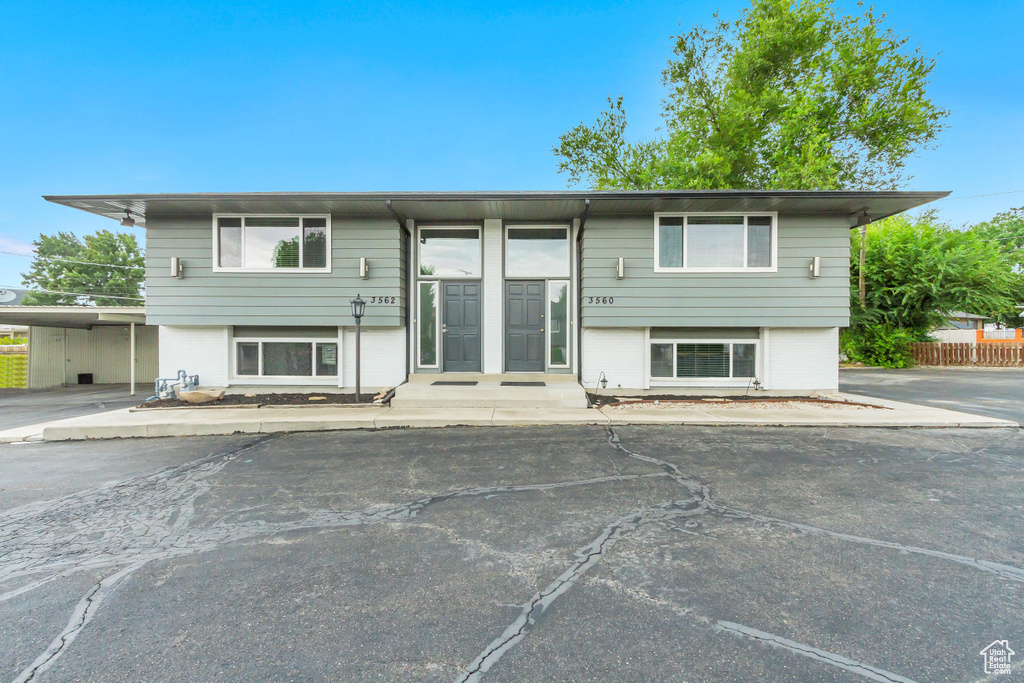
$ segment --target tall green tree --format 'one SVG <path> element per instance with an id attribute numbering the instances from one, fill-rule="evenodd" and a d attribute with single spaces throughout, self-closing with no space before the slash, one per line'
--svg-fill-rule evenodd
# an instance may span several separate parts
<path id="1" fill-rule="evenodd" d="M 69 305 L 142 306 L 145 277 L 144 254 L 134 235 L 103 230 L 80 239 L 71 233 L 60 232 L 55 235 L 41 235 L 34 241 L 35 255 L 28 272 L 22 274 L 22 282 L 27 288 L 59 293 L 30 292 L 23 298 L 22 305 Z"/>
<path id="2" fill-rule="evenodd" d="M 857 280 L 860 266 L 855 260 L 851 265 L 851 326 L 862 328 L 877 325 L 906 330 L 920 339 L 943 321 L 946 313 L 957 309 L 989 316 L 1014 305 L 1020 279 L 1006 253 L 995 244 L 968 230 L 958 230 L 941 223 L 932 212 L 916 218 L 902 214 L 869 225 L 867 231 L 868 246 L 865 273 L 867 288 L 866 307 L 860 308 L 858 301 Z M 859 253 L 860 231 L 855 229 L 851 231 L 852 253 Z"/>
<path id="3" fill-rule="evenodd" d="M 933 142 L 946 115 L 925 93 L 935 62 L 885 23 L 885 17 L 868 8 L 859 16 L 839 16 L 830 0 L 756 0 L 734 21 L 721 20 L 715 13 L 712 28 L 699 26 L 675 39 L 674 54 L 662 76 L 668 92 L 663 104 L 664 136 L 631 142 L 622 98 L 609 99 L 609 107 L 593 125 L 580 124 L 561 136 L 554 150 L 560 172 L 568 173 L 570 185 L 585 179 L 596 189 L 892 189 L 905 181 L 905 160 Z"/>
<path id="4" fill-rule="evenodd" d="M 1009 327 L 1020 327 L 1024 322 L 1021 318 L 1021 309 L 1016 307 L 1024 304 L 1024 206 L 998 214 L 990 220 L 975 225 L 971 229 L 980 239 L 990 242 L 1002 251 L 1013 265 L 1017 286 L 1011 293 L 1013 300 L 1012 304 L 992 312 L 993 319 Z"/>

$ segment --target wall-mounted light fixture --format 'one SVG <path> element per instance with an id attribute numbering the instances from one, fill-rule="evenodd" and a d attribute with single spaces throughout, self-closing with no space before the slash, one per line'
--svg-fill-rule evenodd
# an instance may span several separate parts
<path id="1" fill-rule="evenodd" d="M 624 279 L 625 273 L 625 266 L 623 257 L 619 257 L 617 260 L 617 279 Z"/>
<path id="2" fill-rule="evenodd" d="M 816 256 L 812 258 L 809 266 L 810 276 L 812 278 L 816 278 L 820 277 L 821 271 L 821 256 Z"/>
<path id="3" fill-rule="evenodd" d="M 171 265 L 171 276 L 179 279 L 183 279 L 184 275 L 184 268 L 182 263 L 179 257 L 170 257 Z"/>
<path id="4" fill-rule="evenodd" d="M 131 217 L 130 210 L 126 209 L 125 212 L 125 216 L 120 221 L 120 225 L 126 227 L 135 227 L 135 220 Z"/>
<path id="5" fill-rule="evenodd" d="M 362 279 L 368 279 L 369 271 L 369 266 L 367 258 L 363 257 L 360 257 L 359 262 L 359 277 Z"/>

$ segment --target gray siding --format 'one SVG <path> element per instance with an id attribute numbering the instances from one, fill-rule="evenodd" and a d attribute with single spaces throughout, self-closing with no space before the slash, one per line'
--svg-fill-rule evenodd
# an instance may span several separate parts
<path id="1" fill-rule="evenodd" d="M 147 221 L 147 322 L 159 325 L 191 325 L 316 326 L 353 324 L 349 301 L 359 294 L 367 303 L 363 324 L 368 326 L 399 327 L 403 325 L 406 300 L 403 286 L 401 233 L 398 224 L 392 219 L 332 217 L 332 273 L 215 273 L 212 269 L 212 215 L 170 218 L 151 217 Z M 170 276 L 169 260 L 173 255 L 183 259 L 185 278 L 180 280 Z M 369 279 L 358 278 L 358 264 L 360 256 L 369 260 Z M 395 304 L 369 304 L 372 296 L 395 297 Z"/>
<path id="2" fill-rule="evenodd" d="M 582 313 L 584 327 L 737 327 L 742 326 L 815 327 L 847 326 L 849 319 L 849 223 L 840 217 L 779 216 L 778 273 L 654 273 L 654 221 L 652 217 L 592 218 L 587 221 L 583 241 Z M 809 264 L 813 256 L 821 256 L 821 278 L 809 278 Z M 615 279 L 617 258 L 624 257 L 626 272 L 624 280 Z M 614 304 L 588 304 L 588 297 L 615 297 Z"/>

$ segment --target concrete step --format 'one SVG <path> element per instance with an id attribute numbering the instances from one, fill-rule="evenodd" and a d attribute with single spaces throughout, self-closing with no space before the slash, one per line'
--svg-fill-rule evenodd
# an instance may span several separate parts
<path id="1" fill-rule="evenodd" d="M 575 409 L 588 408 L 585 390 L 575 380 L 574 376 L 550 376 L 441 374 L 437 375 L 414 375 L 409 382 L 400 386 L 391 401 L 391 406 L 395 408 L 438 408 Z M 542 381 L 546 385 L 539 387 L 501 386 L 502 381 Z M 438 381 L 477 381 L 475 386 L 434 385 Z"/>

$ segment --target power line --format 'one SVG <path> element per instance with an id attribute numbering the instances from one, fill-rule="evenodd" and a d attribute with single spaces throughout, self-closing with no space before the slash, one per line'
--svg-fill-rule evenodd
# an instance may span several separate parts
<path id="1" fill-rule="evenodd" d="M 945 201 L 955 200 L 976 198 L 998 196 L 1020 193 L 1024 193 L 1024 189 L 1019 190 L 977 195 L 961 197 L 946 197 L 939 200 L 940 201 L 947 200 Z"/>
<path id="2" fill-rule="evenodd" d="M 131 270 L 144 270 L 144 266 L 128 266 L 113 264 L 107 264 L 81 261 L 49 256 L 43 256 L 36 254 L 24 254 L 0 250 L 0 253 L 10 255 L 31 258 L 36 258 L 59 261 L 70 263 L 88 265 L 116 268 Z"/>
<path id="3" fill-rule="evenodd" d="M 42 293 L 63 295 L 72 296 L 80 296 L 98 298 L 106 298 L 127 300 L 136 301 L 145 301 L 145 298 L 130 297 L 100 293 L 80 293 L 53 290 L 37 289 L 30 289 L 25 291 L 36 293 Z M 0 289 L 20 289 L 20 287 L 16 287 L 9 285 L 0 285 Z"/>

